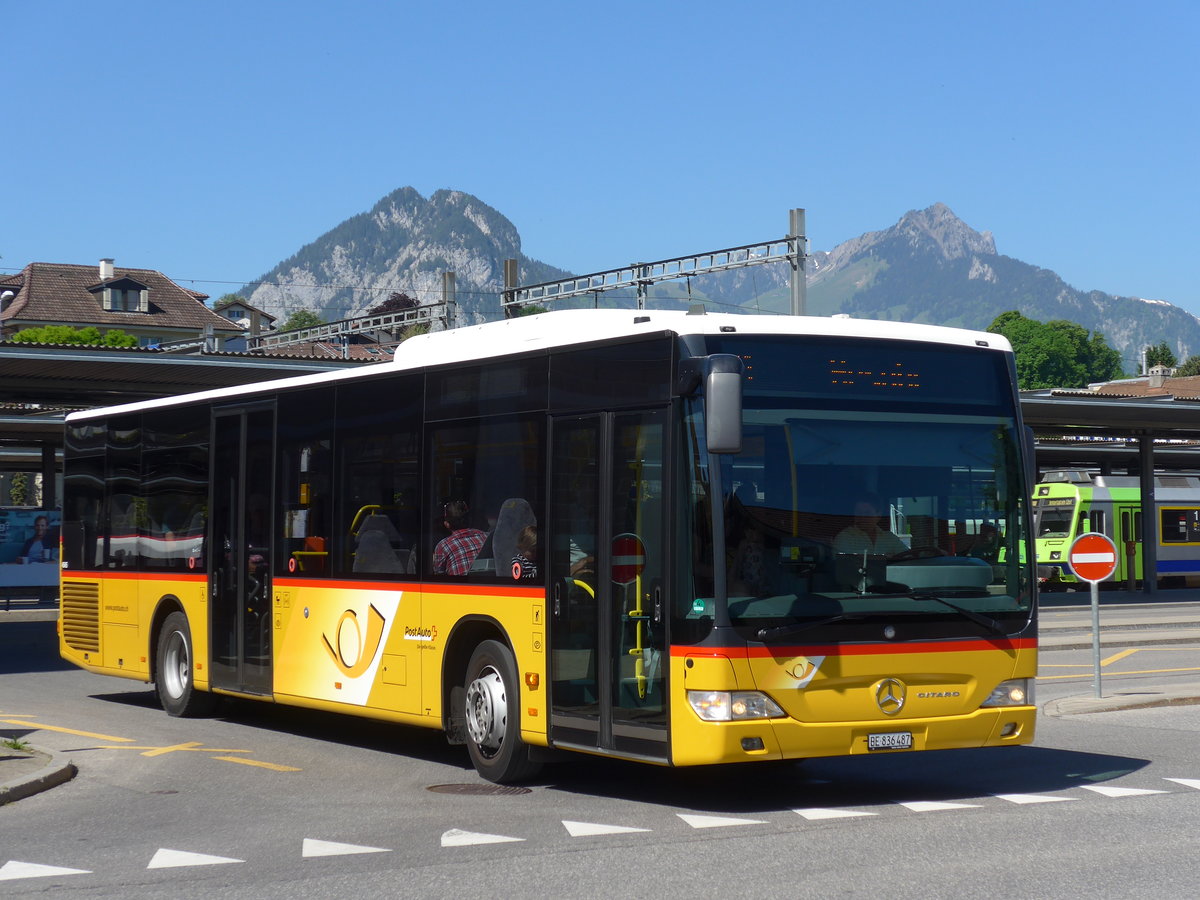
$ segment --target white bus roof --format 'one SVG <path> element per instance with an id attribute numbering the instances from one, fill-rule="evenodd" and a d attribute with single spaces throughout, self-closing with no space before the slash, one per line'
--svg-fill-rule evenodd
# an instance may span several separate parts
<path id="1" fill-rule="evenodd" d="M 854 337 L 934 343 L 1012 351 L 1003 335 L 938 326 L 836 316 L 824 317 L 706 313 L 656 310 L 594 309 L 554 311 L 416 336 L 402 342 L 391 362 L 224 388 L 73 413 L 66 418 L 69 422 L 171 406 L 184 402 L 241 398 L 259 391 L 270 391 L 380 375 L 385 371 L 406 370 L 485 359 L 592 342 L 668 332 L 680 335 L 715 335 L 723 333 Z"/>

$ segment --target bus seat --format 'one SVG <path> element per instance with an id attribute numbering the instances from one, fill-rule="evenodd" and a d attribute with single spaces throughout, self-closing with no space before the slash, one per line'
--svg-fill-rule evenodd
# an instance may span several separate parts
<path id="1" fill-rule="evenodd" d="M 536 525 L 536 517 L 529 502 L 522 498 L 509 498 L 502 503 L 491 537 L 491 556 L 495 564 L 495 570 L 500 573 L 505 573 L 510 570 L 517 548 L 517 540 L 521 531 L 526 527 Z"/>
<path id="2" fill-rule="evenodd" d="M 372 513 L 363 519 L 357 533 L 359 536 L 370 531 L 378 531 L 382 533 L 393 547 L 398 546 L 402 543 L 402 537 L 389 517 L 380 513 Z"/>
<path id="3" fill-rule="evenodd" d="M 377 529 L 367 530 L 365 528 L 359 531 L 358 543 L 353 562 L 352 570 L 356 573 L 375 573 L 398 574 L 403 573 L 404 566 L 384 531 Z"/>

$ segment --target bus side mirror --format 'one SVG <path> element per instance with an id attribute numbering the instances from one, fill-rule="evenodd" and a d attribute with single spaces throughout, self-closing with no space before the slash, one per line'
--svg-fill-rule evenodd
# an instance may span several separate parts
<path id="1" fill-rule="evenodd" d="M 707 449 L 709 453 L 726 454 L 740 453 L 742 446 L 742 378 L 743 364 L 740 357 L 730 354 L 714 354 L 707 358 L 705 381 L 705 416 Z"/>

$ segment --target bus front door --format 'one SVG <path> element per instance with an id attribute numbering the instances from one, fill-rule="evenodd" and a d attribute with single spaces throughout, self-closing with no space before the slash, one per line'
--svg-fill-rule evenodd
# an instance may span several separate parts
<path id="1" fill-rule="evenodd" d="M 210 602 L 210 678 L 213 688 L 259 695 L 272 693 L 270 548 L 273 472 L 274 408 L 262 406 L 229 410 L 214 409 L 211 478 L 210 546 L 208 579 Z"/>
<path id="2" fill-rule="evenodd" d="M 663 470 L 666 411 L 654 410 L 557 418 L 553 423 L 549 539 L 550 613 L 551 742 L 558 746 L 606 751 L 617 755 L 666 760 L 668 752 L 666 682 L 666 619 L 664 607 L 666 481 Z"/>

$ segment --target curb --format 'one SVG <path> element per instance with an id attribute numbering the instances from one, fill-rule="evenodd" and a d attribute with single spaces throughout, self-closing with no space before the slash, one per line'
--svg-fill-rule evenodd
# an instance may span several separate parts
<path id="1" fill-rule="evenodd" d="M 71 780 L 77 773 L 77 768 L 64 753 L 45 751 L 33 748 L 35 752 L 48 757 L 49 761 L 44 767 L 34 774 L 13 779 L 0 785 L 0 807 L 50 789 Z"/>
<path id="2" fill-rule="evenodd" d="M 1043 705 L 1042 712 L 1052 717 L 1093 714 L 1113 711 L 1143 709 L 1200 704 L 1200 684 L 1189 684 L 1170 689 L 1152 688 L 1132 689 L 1098 698 L 1093 696 L 1079 695 L 1059 698 Z"/>

